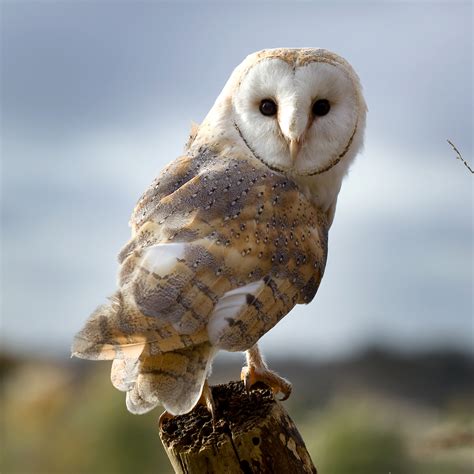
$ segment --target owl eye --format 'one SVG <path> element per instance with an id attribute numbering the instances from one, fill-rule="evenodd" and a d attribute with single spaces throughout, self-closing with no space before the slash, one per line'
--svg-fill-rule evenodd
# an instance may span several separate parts
<path id="1" fill-rule="evenodd" d="M 330 110 L 331 107 L 329 101 L 325 99 L 319 99 L 313 104 L 312 111 L 315 116 L 323 116 L 327 114 Z"/>
<path id="2" fill-rule="evenodd" d="M 273 100 L 269 99 L 263 99 L 260 104 L 260 105 L 259 109 L 262 114 L 266 116 L 272 116 L 276 114 L 277 112 L 277 105 Z"/>

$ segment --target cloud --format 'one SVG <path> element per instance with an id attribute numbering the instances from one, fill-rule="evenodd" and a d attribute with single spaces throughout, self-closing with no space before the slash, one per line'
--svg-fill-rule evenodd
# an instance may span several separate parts
<path id="1" fill-rule="evenodd" d="M 23 350 L 67 349 L 72 336 L 92 309 L 114 291 L 116 253 L 129 237 L 127 221 L 136 199 L 162 167 L 181 153 L 192 119 L 202 120 L 233 68 L 247 54 L 262 47 L 320 45 L 344 54 L 356 67 L 364 85 L 369 108 L 366 148 L 352 169 L 341 191 L 335 223 L 331 231 L 328 267 L 316 300 L 308 307 L 299 307 L 264 338 L 263 343 L 270 352 L 339 353 L 366 341 L 380 341 L 414 348 L 439 341 L 468 346 L 472 335 L 472 178 L 454 157 L 445 139 L 452 138 L 468 160 L 472 153 L 472 51 L 470 19 L 473 5 L 459 3 L 434 5 L 385 3 L 365 9 L 359 4 L 296 3 L 292 4 L 218 4 L 112 3 L 11 3 L 2 6 L 2 144 L 3 166 L 2 199 L 4 336 L 8 345 Z"/>

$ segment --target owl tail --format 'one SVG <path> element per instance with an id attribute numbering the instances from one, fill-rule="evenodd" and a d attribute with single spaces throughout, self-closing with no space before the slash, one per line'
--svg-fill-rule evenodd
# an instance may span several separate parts
<path id="1" fill-rule="evenodd" d="M 144 349 L 146 341 L 145 330 L 150 329 L 133 326 L 129 323 L 128 311 L 122 293 L 119 291 L 110 298 L 110 302 L 99 306 L 90 316 L 82 330 L 75 335 L 71 350 L 72 356 L 92 360 L 112 360 L 116 358 L 138 358 Z"/>
<path id="2" fill-rule="evenodd" d="M 163 405 L 170 414 L 176 415 L 189 412 L 196 404 L 200 398 L 205 380 L 209 374 L 212 362 L 216 352 L 209 343 L 203 343 L 192 347 L 155 355 L 143 355 L 138 359 L 115 359 L 112 366 L 111 377 L 113 385 L 118 389 L 126 392 L 126 404 L 129 411 L 135 414 L 144 414 L 159 405 Z"/>
<path id="3" fill-rule="evenodd" d="M 80 358 L 98 360 L 112 360 L 111 381 L 116 388 L 127 393 L 126 404 L 129 411 L 136 414 L 146 413 L 161 403 L 169 413 L 176 415 L 190 411 L 198 401 L 216 351 L 207 340 L 189 347 L 176 349 L 168 342 L 166 352 L 160 352 L 167 345 L 157 340 L 156 318 L 130 318 L 129 311 L 119 290 L 111 299 L 110 303 L 101 306 L 90 316 L 85 326 L 75 337 L 72 347 L 72 355 Z"/>

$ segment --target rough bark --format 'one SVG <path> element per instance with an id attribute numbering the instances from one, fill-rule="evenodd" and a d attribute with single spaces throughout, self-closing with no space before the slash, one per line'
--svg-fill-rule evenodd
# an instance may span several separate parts
<path id="1" fill-rule="evenodd" d="M 317 473 L 308 453 L 303 440 L 292 421 L 280 403 L 274 399 L 271 391 L 263 386 L 255 387 L 247 394 L 241 382 L 232 382 L 228 384 L 211 387 L 215 406 L 214 427 L 210 414 L 204 406 L 198 405 L 191 413 L 163 421 L 160 436 L 166 452 L 176 473 L 196 474 L 213 473 L 240 474 L 261 473 L 281 474 Z"/>

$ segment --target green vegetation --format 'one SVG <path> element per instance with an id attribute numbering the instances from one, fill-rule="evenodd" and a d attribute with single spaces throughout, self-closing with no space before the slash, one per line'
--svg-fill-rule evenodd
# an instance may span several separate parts
<path id="1" fill-rule="evenodd" d="M 74 361 L 62 366 L 48 362 L 4 360 L 0 367 L 3 378 L 2 391 L 2 432 L 0 472 L 4 474 L 55 473 L 89 474 L 172 473 L 158 436 L 158 410 L 143 416 L 133 416 L 126 411 L 123 394 L 115 390 L 109 383 L 109 363 L 83 363 Z M 425 403 L 420 396 L 402 397 L 392 389 L 391 393 L 377 393 L 373 385 L 366 383 L 363 390 L 341 378 L 341 383 L 326 391 L 325 399 L 318 398 L 317 391 L 306 393 L 304 387 L 318 386 L 316 382 L 306 383 L 298 382 L 297 370 L 292 371 L 287 367 L 284 375 L 295 374 L 295 392 L 286 406 L 300 429 L 316 466 L 322 474 L 368 474 L 375 473 L 439 474 L 473 473 L 472 390 L 468 387 L 447 392 L 433 403 L 432 392 Z M 236 373 L 221 369 L 222 377 L 233 378 Z M 403 393 L 410 395 L 405 385 Z M 341 369 L 332 367 L 331 373 Z"/>
<path id="2" fill-rule="evenodd" d="M 387 424 L 380 420 L 376 420 L 368 407 L 362 407 L 356 402 L 338 402 L 331 407 L 328 412 L 321 416 L 320 422 L 314 423 L 316 433 L 309 435 L 310 448 L 315 455 L 317 460 L 320 453 L 320 460 L 318 464 L 320 471 L 335 474 L 355 473 L 409 473 L 413 472 L 413 467 L 400 431 L 396 428 Z M 381 406 L 373 407 L 380 410 Z"/>
<path id="3" fill-rule="evenodd" d="M 91 364 L 92 371 L 73 375 L 63 368 L 52 368 L 39 364 L 32 367 L 28 364 L 23 367 L 19 366 L 10 376 L 5 385 L 3 406 L 4 410 L 4 441 L 2 445 L 2 462 L 0 470 L 3 474 L 24 473 L 110 473 L 114 474 L 172 472 L 158 437 L 157 412 L 139 417 L 127 412 L 124 405 L 124 395 L 111 387 L 108 376 L 107 364 Z M 42 377 L 44 384 L 37 385 Z"/>

